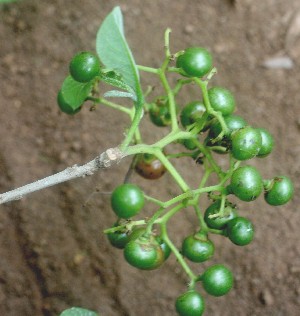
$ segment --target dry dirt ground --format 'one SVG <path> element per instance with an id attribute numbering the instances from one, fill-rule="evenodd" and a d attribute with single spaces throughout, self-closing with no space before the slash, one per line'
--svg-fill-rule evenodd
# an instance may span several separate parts
<path id="1" fill-rule="evenodd" d="M 271 208 L 260 198 L 252 204 L 241 203 L 242 213 L 254 222 L 257 236 L 252 244 L 244 248 L 235 246 L 223 238 L 213 237 L 218 251 L 211 263 L 224 263 L 234 271 L 235 287 L 226 297 L 214 298 L 204 294 L 207 305 L 206 315 L 239 316 L 297 316 L 300 309 L 300 214 L 299 209 L 300 137 L 300 4 L 298 0 L 258 0 L 230 1 L 166 0 L 162 1 L 58 0 L 47 1 L 25 0 L 20 3 L 0 7 L 0 102 L 1 112 L 0 135 L 0 187 L 2 192 L 58 171 L 76 163 L 81 164 L 95 157 L 97 153 L 120 143 L 128 123 L 127 118 L 109 109 L 100 108 L 92 113 L 87 107 L 73 118 L 59 112 L 56 103 L 56 94 L 66 74 L 70 58 L 78 51 L 94 49 L 96 32 L 101 22 L 114 6 L 120 4 L 124 14 L 127 37 L 138 63 L 158 67 L 163 57 L 163 33 L 167 26 L 173 28 L 171 44 L 173 52 L 195 45 L 207 47 L 215 56 L 215 64 L 219 71 L 212 84 L 226 86 L 235 93 L 238 105 L 238 114 L 243 115 L 250 124 L 269 128 L 276 140 L 276 148 L 268 159 L 250 162 L 260 169 L 265 178 L 280 174 L 290 175 L 295 184 L 295 198 L 286 206 Z M 102 231 L 114 222 L 107 194 L 92 194 L 97 189 L 103 192 L 109 192 L 122 181 L 128 166 L 128 159 L 112 170 L 51 188 L 31 195 L 20 201 L 1 206 L 0 219 L 0 316 L 58 315 L 61 310 L 74 305 L 93 309 L 106 316 L 164 316 L 175 315 L 174 299 L 185 290 L 186 278 L 173 257 L 158 271 L 145 272 L 136 270 L 124 262 L 121 252 L 111 247 Z M 145 181 L 134 175 L 132 181 L 139 183 L 147 193 L 165 200 L 178 191 L 168 175 L 154 183 Z M 195 228 L 193 214 L 188 213 L 173 220 L 169 235 L 179 247 L 181 238 Z M 189 160 L 183 160 L 180 167 L 187 181 L 195 184 L 201 175 L 201 166 L 196 166 Z M 291 57 L 294 63 L 287 67 L 264 67 L 265 61 L 279 56 Z M 145 123 L 143 134 L 146 140 L 153 141 L 166 133 L 163 129 L 151 128 Z M 182 103 L 197 98 L 197 92 L 191 88 L 182 99 Z M 204 266 L 193 266 L 200 273 Z M 151 82 L 148 75 L 145 84 Z"/>

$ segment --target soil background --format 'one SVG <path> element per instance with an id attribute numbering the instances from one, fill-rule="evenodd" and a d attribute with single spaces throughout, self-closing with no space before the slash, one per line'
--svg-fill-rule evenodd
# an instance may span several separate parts
<path id="1" fill-rule="evenodd" d="M 19 3 L 0 6 L 0 187 L 3 192 L 59 171 L 74 164 L 82 164 L 92 159 L 100 152 L 121 142 L 128 121 L 126 117 L 102 106 L 92 113 L 87 105 L 78 115 L 71 117 L 59 112 L 56 102 L 57 92 L 68 71 L 68 62 L 77 51 L 94 50 L 96 32 L 103 19 L 115 5 L 121 5 L 124 15 L 126 34 L 137 63 L 159 67 L 163 57 L 163 34 L 167 27 L 172 27 L 171 46 L 172 53 L 190 46 L 206 46 L 213 54 L 218 73 L 211 84 L 225 86 L 234 92 L 238 106 L 237 114 L 243 115 L 250 125 L 268 128 L 276 140 L 276 146 L 270 158 L 248 162 L 259 168 L 266 179 L 281 174 L 289 175 L 295 183 L 295 198 L 287 205 L 275 208 L 266 205 L 262 197 L 252 203 L 239 203 L 242 215 L 251 219 L 257 228 L 254 242 L 246 247 L 238 247 L 223 238 L 213 236 L 216 246 L 216 255 L 210 263 L 194 267 L 198 274 L 211 263 L 223 263 L 231 268 L 235 276 L 235 287 L 226 297 L 216 298 L 208 296 L 199 288 L 206 300 L 206 315 L 241 316 L 297 316 L 300 309 L 300 214 L 299 210 L 300 142 L 300 5 L 298 0 L 258 0 L 230 1 L 166 0 L 162 1 L 58 0 L 47 1 L 25 0 Z M 109 206 L 109 195 L 95 192 L 109 192 L 124 179 L 130 160 L 125 160 L 115 168 L 84 179 L 80 179 L 35 193 L 21 200 L 1 206 L 0 219 L 0 316 L 58 315 L 65 307 L 78 306 L 93 309 L 106 316 L 163 316 L 175 315 L 174 299 L 184 291 L 187 280 L 173 257 L 158 271 L 145 272 L 136 270 L 123 261 L 122 252 L 111 247 L 102 231 L 112 225 L 116 219 Z M 166 200 L 179 191 L 168 175 L 155 182 L 149 182 L 133 175 L 132 181 L 136 182 L 150 195 Z M 175 217 L 170 226 L 170 236 L 179 247 L 182 238 L 196 229 L 193 213 L 188 209 L 185 215 Z M 202 170 L 189 159 L 174 161 L 192 187 L 201 179 Z M 165 129 L 151 127 L 145 118 L 143 136 L 146 141 L 153 142 L 166 133 Z M 264 66 L 265 61 L 279 56 L 290 57 L 293 63 L 284 67 L 280 61 L 270 68 Z M 199 92 L 191 87 L 179 99 L 180 104 L 199 98 Z M 157 83 L 147 75 L 143 81 L 144 86 Z M 151 215 L 151 206 L 143 214 Z"/>

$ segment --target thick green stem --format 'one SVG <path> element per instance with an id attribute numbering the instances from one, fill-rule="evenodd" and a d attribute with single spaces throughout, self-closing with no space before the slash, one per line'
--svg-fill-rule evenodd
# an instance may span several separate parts
<path id="1" fill-rule="evenodd" d="M 158 74 L 159 70 L 156 68 L 149 67 L 140 65 L 137 66 L 138 70 L 139 70 L 150 73 L 157 74 Z"/>
<path id="2" fill-rule="evenodd" d="M 132 140 L 138 128 L 140 121 L 142 117 L 143 111 L 143 98 L 141 94 L 139 99 L 138 97 L 138 100 L 135 107 L 135 113 L 130 127 L 125 138 L 121 144 L 120 146 L 120 150 L 122 151 L 126 149 L 128 147 Z"/>
<path id="3" fill-rule="evenodd" d="M 162 163 L 169 172 L 174 179 L 180 187 L 184 192 L 189 191 L 189 187 L 182 177 L 181 176 L 176 169 L 167 158 L 163 153 L 162 151 L 157 151 L 155 155 Z"/>

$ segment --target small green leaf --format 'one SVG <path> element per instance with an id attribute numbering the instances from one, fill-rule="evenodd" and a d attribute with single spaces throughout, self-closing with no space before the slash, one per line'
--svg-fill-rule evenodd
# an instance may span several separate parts
<path id="1" fill-rule="evenodd" d="M 120 7 L 115 7 L 111 13 L 106 17 L 97 33 L 96 44 L 96 50 L 102 63 L 108 68 L 114 70 L 121 75 L 124 82 L 128 85 L 136 92 L 140 91 L 139 75 L 133 56 L 125 38 L 123 24 L 123 19 Z"/>
<path id="2" fill-rule="evenodd" d="M 101 76 L 101 80 L 108 84 L 119 88 L 127 91 L 131 93 L 131 94 L 135 94 L 133 89 L 122 80 L 122 76 L 113 71 L 108 71 L 110 72 L 102 73 Z"/>
<path id="3" fill-rule="evenodd" d="M 72 308 L 66 310 L 62 312 L 59 316 L 101 316 L 98 313 L 85 309 L 80 308 L 76 307 L 72 307 Z"/>
<path id="4" fill-rule="evenodd" d="M 76 81 L 70 76 L 69 76 L 64 80 L 61 91 L 64 99 L 66 103 L 70 105 L 74 110 L 80 107 L 89 95 L 93 87 L 94 83 L 96 79 L 86 83 L 81 83 Z"/>

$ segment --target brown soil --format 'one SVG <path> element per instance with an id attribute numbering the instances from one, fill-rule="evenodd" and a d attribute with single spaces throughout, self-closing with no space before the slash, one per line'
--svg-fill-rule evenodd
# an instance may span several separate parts
<path id="1" fill-rule="evenodd" d="M 276 148 L 268 159 L 250 162 L 259 167 L 265 177 L 286 173 L 293 179 L 296 189 L 294 200 L 286 206 L 271 208 L 261 198 L 252 204 L 240 203 L 242 214 L 253 220 L 256 228 L 256 238 L 252 244 L 243 248 L 235 246 L 223 238 L 214 237 L 217 249 L 213 263 L 223 263 L 232 268 L 236 279 L 234 288 L 226 297 L 214 298 L 204 294 L 207 302 L 207 315 L 297 316 L 300 309 L 300 254 L 299 231 L 300 217 L 299 206 L 300 146 L 299 138 L 300 126 L 299 93 L 300 71 L 300 8 L 298 0 L 190 1 L 169 0 L 159 1 L 127 0 L 123 7 L 127 36 L 137 61 L 146 65 L 158 66 L 163 55 L 163 33 L 167 26 L 172 28 L 172 52 L 194 45 L 208 47 L 214 54 L 219 73 L 212 82 L 234 90 L 238 103 L 238 114 L 243 115 L 252 125 L 267 127 L 276 138 Z M 0 219 L 0 315 L 10 316 L 43 315 L 56 315 L 64 309 L 74 305 L 94 309 L 106 316 L 128 315 L 175 316 L 174 299 L 185 290 L 186 278 L 173 257 L 158 271 L 146 272 L 134 270 L 124 262 L 121 252 L 111 247 L 102 231 L 114 223 L 114 216 L 110 210 L 108 194 L 92 194 L 97 187 L 101 192 L 109 192 L 122 181 L 127 169 L 128 159 L 116 168 L 89 178 L 81 179 L 33 194 L 20 201 L 1 206 Z M 0 105 L 1 109 L 0 174 L 1 192 L 56 172 L 76 163 L 81 164 L 93 158 L 99 152 L 119 144 L 128 123 L 126 118 L 109 109 L 100 108 L 94 113 L 85 108 L 73 118 L 60 113 L 56 105 L 56 94 L 66 74 L 69 60 L 79 50 L 94 50 L 95 34 L 102 20 L 119 1 L 101 1 L 57 0 L 49 1 L 25 0 L 20 3 L 0 7 Z M 149 194 L 165 200 L 178 191 L 168 175 L 155 183 L 142 180 L 135 175 L 133 181 L 138 182 Z M 178 246 L 183 236 L 195 229 L 193 216 L 190 212 L 173 220 L 170 235 Z M 275 56 L 289 56 L 295 60 L 292 69 L 264 68 L 264 61 Z M 195 184 L 201 176 L 201 168 L 184 159 L 181 168 L 187 181 Z M 165 133 L 162 129 L 145 128 L 143 134 L 146 140 L 156 139 Z M 190 89 L 182 100 L 197 99 L 197 90 Z M 194 266 L 196 271 L 203 272 L 203 266 Z M 199 177 L 195 176 L 195 168 L 199 168 Z"/>

